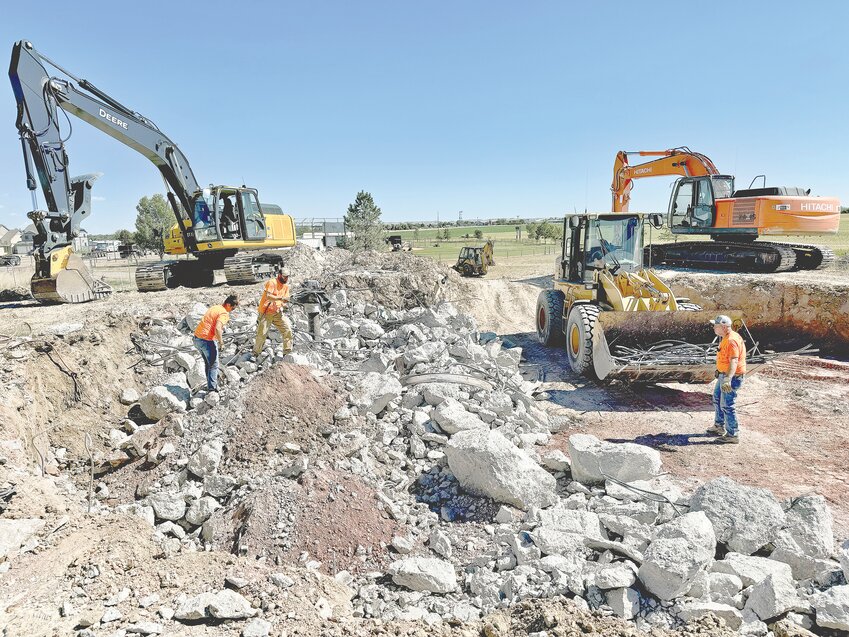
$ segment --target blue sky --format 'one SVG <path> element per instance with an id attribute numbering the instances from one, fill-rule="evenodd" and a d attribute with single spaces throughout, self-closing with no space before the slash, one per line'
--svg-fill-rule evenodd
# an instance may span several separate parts
<path id="1" fill-rule="evenodd" d="M 741 187 L 763 172 L 772 184 L 804 186 L 847 203 L 847 88 L 849 3 L 841 2 L 476 2 L 325 1 L 321 2 L 197 2 L 95 3 L 81 10 L 79 4 L 41 0 L 37 8 L 17 1 L 3 8 L 0 42 L 8 53 L 15 40 L 28 39 L 47 56 L 156 122 L 186 153 L 200 183 L 245 183 L 259 189 L 261 200 L 278 204 L 297 217 L 339 217 L 360 189 L 371 191 L 387 220 L 453 218 L 462 210 L 464 218 L 557 215 L 576 209 L 608 210 L 612 163 L 616 151 L 687 146 L 711 156 L 721 171 L 736 174 Z M 100 171 L 89 232 L 106 232 L 133 225 L 139 197 L 164 190 L 158 171 L 143 157 L 76 119 L 68 147 L 73 175 Z M 23 226 L 30 203 L 15 126 L 15 103 L 8 79 L 0 90 L 0 224 Z M 637 183 L 631 209 L 665 210 L 672 178 Z"/>

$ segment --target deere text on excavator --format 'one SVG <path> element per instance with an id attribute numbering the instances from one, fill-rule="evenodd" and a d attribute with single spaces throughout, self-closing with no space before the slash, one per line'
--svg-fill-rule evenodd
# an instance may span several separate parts
<path id="1" fill-rule="evenodd" d="M 673 234 L 682 236 L 709 235 L 714 241 L 687 241 L 651 245 L 649 259 L 652 265 L 679 265 L 740 271 L 773 272 L 827 267 L 835 256 L 828 247 L 806 244 L 793 244 L 754 240 L 764 236 L 813 235 L 837 234 L 839 228 L 840 204 L 836 198 L 810 196 L 810 190 L 794 187 L 766 186 L 765 176 L 763 188 L 753 188 L 735 189 L 734 176 L 721 174 L 710 159 L 685 147 L 661 151 L 618 152 L 615 160 L 612 187 L 612 211 L 619 213 L 628 212 L 633 180 L 666 175 L 682 175 L 674 185 L 668 209 L 668 227 Z M 631 155 L 658 157 L 632 166 L 628 160 Z"/>
<path id="2" fill-rule="evenodd" d="M 17 104 L 17 125 L 23 151 L 28 187 L 32 194 L 33 210 L 27 214 L 38 230 L 34 243 L 35 271 L 31 283 L 34 298 L 46 302 L 83 302 L 109 295 L 111 287 L 92 278 L 80 257 L 72 252 L 72 240 L 80 234 L 81 222 L 91 214 L 91 187 L 98 175 L 85 175 L 71 179 L 65 143 L 70 135 L 62 136 L 60 112 L 70 113 L 147 157 L 160 171 L 168 189 L 168 199 L 177 221 L 163 241 L 168 255 L 188 255 L 192 257 L 138 266 L 135 280 L 140 291 L 162 290 L 179 286 L 198 287 L 212 284 L 216 270 L 223 269 L 229 284 L 251 283 L 269 277 L 283 261 L 283 249 L 296 244 L 294 221 L 277 206 L 260 204 L 257 190 L 243 186 L 200 186 L 184 154 L 152 121 L 115 100 L 86 80 L 76 77 L 34 49 L 30 42 L 20 41 L 13 46 L 9 74 Z M 36 173 L 48 209 L 38 210 L 36 194 Z M 53 77 L 47 70 L 48 65 L 58 70 L 66 77 Z"/>

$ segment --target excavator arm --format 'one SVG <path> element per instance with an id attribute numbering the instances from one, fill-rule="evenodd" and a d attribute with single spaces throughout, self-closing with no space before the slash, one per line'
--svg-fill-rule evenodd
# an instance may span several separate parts
<path id="1" fill-rule="evenodd" d="M 703 154 L 692 152 L 686 146 L 662 151 L 641 151 L 635 152 L 621 151 L 617 154 L 614 165 L 613 180 L 611 188 L 613 201 L 612 212 L 628 212 L 631 193 L 634 179 L 667 175 L 694 176 L 714 175 L 719 173 L 712 161 Z M 629 159 L 630 155 L 657 157 L 659 158 L 630 166 Z"/>
<path id="2" fill-rule="evenodd" d="M 33 278 L 33 290 L 38 298 L 38 281 L 49 288 L 60 270 L 73 267 L 69 262 L 71 241 L 79 234 L 81 221 L 91 213 L 91 186 L 97 175 L 70 178 L 69 159 L 64 145 L 71 132 L 70 118 L 67 122 L 68 133 L 63 138 L 61 114 L 70 113 L 147 157 L 158 168 L 169 188 L 168 197 L 189 252 L 198 248 L 191 224 L 184 223 L 184 211 L 191 212 L 193 195 L 200 189 L 187 159 L 174 142 L 161 132 L 152 121 L 124 106 L 85 80 L 77 78 L 35 50 L 31 42 L 19 41 L 13 47 L 9 75 L 17 103 L 17 128 L 21 139 L 28 187 L 33 197 L 33 209 L 28 215 L 36 227 L 35 250 L 36 272 Z M 38 210 L 36 195 L 37 186 L 33 168 L 40 184 L 47 210 Z M 72 290 L 72 296 L 86 295 L 85 286 L 90 284 L 90 277 L 86 271 L 78 291 Z M 54 77 L 47 70 L 47 66 L 54 67 L 67 77 Z M 46 290 L 44 300 L 66 300 L 52 297 L 57 291 Z M 91 299 L 98 296 L 90 290 Z"/>

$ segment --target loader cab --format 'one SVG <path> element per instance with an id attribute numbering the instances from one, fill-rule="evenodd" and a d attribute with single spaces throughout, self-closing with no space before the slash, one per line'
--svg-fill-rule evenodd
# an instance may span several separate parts
<path id="1" fill-rule="evenodd" d="M 713 175 L 701 177 L 684 177 L 675 182 L 669 204 L 669 226 L 675 233 L 692 234 L 705 234 L 707 229 L 714 227 L 716 222 L 716 200 L 731 197 L 734 190 L 734 177 L 726 175 Z"/>
<path id="2" fill-rule="evenodd" d="M 603 270 L 614 272 L 636 272 L 643 268 L 643 218 L 638 215 L 617 213 L 606 215 L 569 215 L 564 220 L 563 239 L 558 267 L 558 278 L 573 283 L 590 282 L 594 280 L 594 271 Z"/>
<path id="3" fill-rule="evenodd" d="M 193 221 L 197 242 L 228 241 L 262 241 L 268 237 L 265 217 L 260 206 L 256 189 L 242 187 L 210 186 L 196 195 L 194 200 Z"/>

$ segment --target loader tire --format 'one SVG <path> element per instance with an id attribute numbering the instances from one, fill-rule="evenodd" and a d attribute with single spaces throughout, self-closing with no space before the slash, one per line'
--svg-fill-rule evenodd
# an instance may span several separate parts
<path id="1" fill-rule="evenodd" d="M 576 373 L 592 378 L 596 378 L 593 362 L 593 330 L 600 310 L 596 305 L 582 304 L 577 304 L 571 310 L 568 317 L 566 329 L 566 349 L 571 369 Z"/>
<path id="2" fill-rule="evenodd" d="M 536 323 L 538 340 L 545 346 L 556 346 L 563 343 L 562 321 L 565 296 L 562 291 L 549 289 L 541 291 L 538 297 L 536 313 Z"/>

